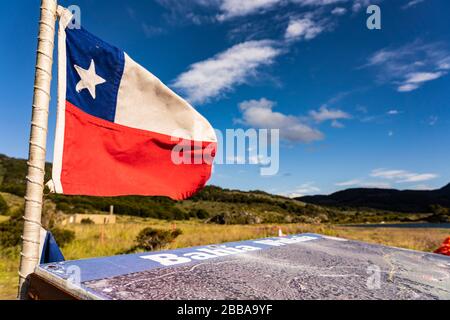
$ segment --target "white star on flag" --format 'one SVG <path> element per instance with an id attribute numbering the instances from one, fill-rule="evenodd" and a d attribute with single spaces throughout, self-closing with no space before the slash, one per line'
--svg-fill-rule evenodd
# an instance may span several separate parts
<path id="1" fill-rule="evenodd" d="M 75 90 L 79 93 L 84 89 L 88 89 L 88 90 L 94 100 L 96 97 L 96 86 L 104 83 L 107 81 L 102 78 L 96 74 L 95 64 L 92 58 L 90 66 L 88 70 L 86 70 L 76 65 L 74 67 L 79 75 L 81 79 L 78 83 Z"/>

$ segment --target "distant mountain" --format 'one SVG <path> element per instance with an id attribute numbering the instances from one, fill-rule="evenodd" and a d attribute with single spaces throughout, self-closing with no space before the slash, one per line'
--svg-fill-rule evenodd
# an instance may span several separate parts
<path id="1" fill-rule="evenodd" d="M 312 204 L 335 207 L 370 208 L 400 212 L 423 213 L 430 212 L 430 205 L 440 205 L 444 207 L 450 207 L 450 183 L 441 189 L 425 191 L 411 190 L 405 190 L 401 191 L 393 189 L 373 189 L 355 188 L 337 192 L 330 195 L 325 195 L 307 196 L 296 198 L 297 200 Z"/>

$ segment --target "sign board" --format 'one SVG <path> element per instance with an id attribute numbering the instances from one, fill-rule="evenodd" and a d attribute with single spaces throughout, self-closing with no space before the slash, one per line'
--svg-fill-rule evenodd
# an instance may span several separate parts
<path id="1" fill-rule="evenodd" d="M 72 261 L 38 266 L 35 274 L 46 282 L 79 299 L 150 299 L 154 300 L 171 299 L 360 299 L 450 299 L 450 257 L 353 241 L 313 234 L 303 234 L 284 237 L 279 237 L 165 251 Z"/>

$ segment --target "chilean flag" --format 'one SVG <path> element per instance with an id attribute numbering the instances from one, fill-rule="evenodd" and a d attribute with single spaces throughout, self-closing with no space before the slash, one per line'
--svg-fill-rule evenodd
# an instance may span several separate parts
<path id="1" fill-rule="evenodd" d="M 123 51 L 110 45 L 83 29 L 72 29 L 68 27 L 73 15 L 63 7 L 58 11 L 60 18 L 58 40 L 58 106 L 52 181 L 49 185 L 55 193 L 71 195 L 108 196 L 135 195 L 156 196 L 167 196 L 177 200 L 188 198 L 205 185 L 211 174 L 212 163 L 217 145 L 216 135 L 208 121 L 191 106 L 167 87 L 156 77 L 134 61 Z"/>

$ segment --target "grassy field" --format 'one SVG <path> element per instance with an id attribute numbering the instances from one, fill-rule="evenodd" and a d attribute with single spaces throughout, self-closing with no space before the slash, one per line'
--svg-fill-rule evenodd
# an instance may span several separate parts
<path id="1" fill-rule="evenodd" d="M 9 218 L 10 217 L 4 216 L 0 216 L 0 223 L 7 221 Z"/>
<path id="2" fill-rule="evenodd" d="M 23 197 L 20 197 L 12 194 L 1 192 L 0 191 L 0 196 L 7 202 L 9 209 L 10 212 L 14 212 L 15 211 L 24 205 L 24 201 Z"/>
<path id="3" fill-rule="evenodd" d="M 114 225 L 103 226 L 95 225 L 75 225 L 67 228 L 76 232 L 76 240 L 62 249 L 67 260 L 105 256 L 111 256 L 130 249 L 134 244 L 134 240 L 139 231 L 148 226 L 167 229 L 177 227 L 184 233 L 166 248 L 170 249 L 258 238 L 277 235 L 277 225 L 221 225 L 205 224 L 197 221 L 189 221 L 173 223 L 161 220 L 146 219 L 131 217 L 118 217 L 118 223 Z M 449 234 L 449 230 L 441 229 L 387 229 L 381 228 L 377 229 L 344 227 L 325 225 L 288 224 L 280 226 L 285 234 L 290 234 L 310 232 L 339 237 L 423 251 L 434 251 Z M 14 299 L 16 294 L 18 260 L 19 250 L 15 248 L 7 251 L 0 251 L 0 299 Z M 0 217 L 0 221 L 7 218 Z"/>

